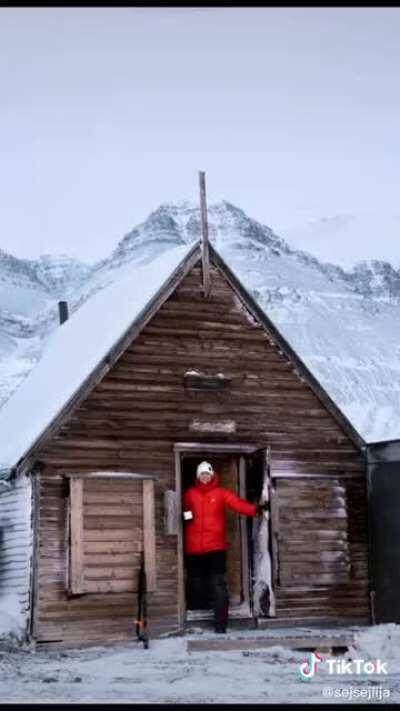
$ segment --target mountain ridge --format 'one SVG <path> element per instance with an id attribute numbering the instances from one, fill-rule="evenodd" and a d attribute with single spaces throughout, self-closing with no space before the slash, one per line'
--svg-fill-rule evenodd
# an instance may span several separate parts
<path id="1" fill-rule="evenodd" d="M 287 241 L 228 201 L 222 201 L 208 207 L 209 237 L 223 258 L 235 271 L 244 285 L 267 313 L 331 396 L 364 435 L 369 437 L 394 431 L 391 421 L 400 410 L 400 373 L 397 364 L 399 354 L 400 271 L 384 260 L 362 260 L 350 271 L 330 262 L 322 262 L 309 252 L 291 248 Z M 194 243 L 200 239 L 200 212 L 198 206 L 186 201 L 177 203 L 162 203 L 141 223 L 125 234 L 108 257 L 90 265 L 64 255 L 41 255 L 37 260 L 21 260 L 0 250 L 0 404 L 6 400 L 40 356 L 47 339 L 58 323 L 58 298 L 68 299 L 70 315 L 96 292 L 122 276 L 129 265 L 146 263 L 175 246 Z M 10 378 L 13 358 L 19 377 Z"/>

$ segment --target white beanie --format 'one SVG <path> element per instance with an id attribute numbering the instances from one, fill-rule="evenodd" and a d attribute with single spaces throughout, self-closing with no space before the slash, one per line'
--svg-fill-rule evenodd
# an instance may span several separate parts
<path id="1" fill-rule="evenodd" d="M 205 461 L 203 461 L 197 466 L 196 476 L 199 477 L 199 476 L 202 472 L 206 472 L 214 475 L 214 471 L 212 466 L 209 462 Z"/>

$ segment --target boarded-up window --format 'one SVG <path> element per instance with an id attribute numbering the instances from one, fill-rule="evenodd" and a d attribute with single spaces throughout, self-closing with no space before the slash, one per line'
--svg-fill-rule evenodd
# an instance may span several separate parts
<path id="1" fill-rule="evenodd" d="M 150 479 L 119 478 L 115 475 L 108 477 L 90 475 L 86 477 L 70 477 L 69 524 L 69 548 L 68 587 L 70 594 L 97 593 L 116 593 L 136 591 L 138 586 L 141 554 L 144 550 L 145 565 L 147 577 L 147 590 L 155 590 L 155 531 L 154 508 L 154 482 Z"/>
<path id="2" fill-rule="evenodd" d="M 275 561 L 274 570 L 275 584 L 282 587 L 300 585 L 322 585 L 349 582 L 351 573 L 348 522 L 348 515 L 345 484 L 337 479 L 329 479 L 320 477 L 322 479 L 275 479 L 272 508 L 273 533 L 275 538 Z"/>

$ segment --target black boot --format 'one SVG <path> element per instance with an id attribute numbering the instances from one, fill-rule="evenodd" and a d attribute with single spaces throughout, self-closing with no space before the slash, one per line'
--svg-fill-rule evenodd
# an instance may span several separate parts
<path id="1" fill-rule="evenodd" d="M 214 628 L 216 633 L 226 633 L 228 613 L 228 592 L 225 574 L 213 574 L 211 581 L 211 586 L 213 594 L 214 618 Z"/>
<path id="2" fill-rule="evenodd" d="M 225 634 L 226 632 L 226 625 L 219 623 L 215 623 L 215 632 Z"/>

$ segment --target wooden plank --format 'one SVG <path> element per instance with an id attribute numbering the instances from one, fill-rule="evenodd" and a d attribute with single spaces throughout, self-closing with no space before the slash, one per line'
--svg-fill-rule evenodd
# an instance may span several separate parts
<path id="1" fill-rule="evenodd" d="M 325 583 L 332 584 L 350 582 L 350 578 L 348 573 L 324 573 L 312 574 L 306 571 L 296 574 L 283 572 L 280 569 L 280 583 L 281 587 L 287 587 L 301 583 L 314 583 L 318 585 Z"/>
<path id="2" fill-rule="evenodd" d="M 326 518 L 326 520 L 320 519 L 309 519 L 299 520 L 293 518 L 289 525 L 287 520 L 283 521 L 280 517 L 281 537 L 285 536 L 286 531 L 295 532 L 305 530 L 314 532 L 314 535 L 318 536 L 320 531 L 331 531 L 337 533 L 337 531 L 347 532 L 348 528 L 347 519 L 337 517 L 336 519 L 330 518 Z"/>
<path id="3" fill-rule="evenodd" d="M 281 620 L 294 621 L 305 620 L 309 623 L 321 622 L 321 618 L 326 618 L 332 622 L 345 624 L 345 618 L 361 618 L 367 621 L 369 617 L 369 612 L 367 604 L 356 608 L 353 604 L 347 608 L 343 607 L 339 608 L 331 606 L 318 609 L 305 611 L 304 609 L 298 608 L 289 609 L 282 612 Z M 358 624 L 354 621 L 353 623 L 349 622 L 348 624 Z"/>
<path id="4" fill-rule="evenodd" d="M 84 517 L 104 517 L 106 525 L 108 521 L 108 517 L 112 516 L 117 517 L 128 517 L 133 516 L 141 511 L 142 501 L 131 503 L 131 505 L 117 505 L 102 503 L 104 504 L 95 504 L 93 503 L 84 505 Z"/>
<path id="5" fill-rule="evenodd" d="M 280 499 L 286 510 L 289 508 L 295 513 L 299 513 L 303 510 L 315 505 L 316 501 L 320 509 L 321 508 L 334 509 L 339 507 L 343 507 L 346 503 L 346 496 L 343 488 L 343 493 L 335 491 L 332 486 L 332 491 L 323 492 L 324 490 L 302 495 L 301 498 L 294 499 L 292 490 L 287 492 L 280 490 Z"/>
<path id="6" fill-rule="evenodd" d="M 88 529 L 84 530 L 84 543 L 95 542 L 99 541 L 102 542 L 131 541 L 141 540 L 142 534 L 142 530 L 137 528 L 131 528 L 126 530 L 122 529 L 116 530 L 109 529 L 101 530 Z"/>
<path id="7" fill-rule="evenodd" d="M 117 551 L 118 552 L 104 553 L 89 553 L 85 551 L 85 567 L 100 567 L 105 565 L 110 566 L 110 568 L 127 565 L 131 567 L 139 564 L 140 560 L 140 551 L 123 552 Z"/>
<path id="8" fill-rule="evenodd" d="M 92 504 L 109 504 L 113 506 L 122 504 L 130 505 L 134 504 L 135 505 L 139 503 L 141 506 L 142 500 L 142 494 L 140 493 L 126 491 L 119 491 L 103 489 L 91 492 L 84 491 L 84 498 L 83 500 L 84 506 L 89 506 Z"/>
<path id="9" fill-rule="evenodd" d="M 130 581 L 124 580 L 87 580 L 85 583 L 85 593 L 106 593 L 133 592 L 137 592 L 137 581 L 135 580 Z"/>
<path id="10" fill-rule="evenodd" d="M 331 547 L 314 546 L 310 548 L 302 542 L 297 543 L 296 545 L 288 543 L 284 540 L 281 540 L 280 549 L 286 560 L 297 560 L 299 556 L 304 560 L 315 560 L 317 556 L 323 560 L 334 560 L 338 559 L 349 558 L 348 544 L 346 542 L 341 548 L 338 544 L 335 548 Z"/>
<path id="11" fill-rule="evenodd" d="M 32 554 L 31 573 L 32 577 L 29 603 L 30 607 L 29 633 L 35 637 L 37 632 L 37 620 L 39 589 L 40 589 L 38 572 L 39 572 L 40 551 L 39 546 L 40 515 L 39 510 L 41 489 L 42 481 L 41 482 L 42 473 L 41 469 L 37 469 L 32 477 Z"/>
<path id="12" fill-rule="evenodd" d="M 85 557 L 89 560 L 90 554 L 104 554 L 109 555 L 139 553 L 142 549 L 143 545 L 141 540 L 131 540 L 123 541 L 117 540 L 119 541 L 107 541 L 109 542 L 100 541 L 90 542 L 84 541 L 83 546 Z"/>
<path id="13" fill-rule="evenodd" d="M 110 580 L 119 580 L 130 581 L 135 580 L 136 582 L 137 575 L 135 575 L 135 566 L 130 565 L 118 566 L 107 565 L 106 567 L 101 567 L 97 565 L 85 565 L 85 588 L 88 581 L 99 580 L 105 581 Z M 138 555 L 136 569 L 139 570 L 140 559 Z"/>
<path id="14" fill-rule="evenodd" d="M 279 479 L 296 480 L 300 478 L 299 471 L 292 471 L 275 471 L 270 474 L 273 479 Z M 347 471 L 343 472 L 335 472 L 334 477 L 341 480 L 350 479 L 365 479 L 365 473 L 359 470 L 352 472 Z M 321 476 L 321 472 L 317 473 L 308 473 L 301 471 L 301 478 L 304 478 L 308 480 L 321 480 L 324 478 L 328 479 L 333 474 L 326 473 L 325 477 Z M 323 470 L 323 465 L 318 464 L 318 469 Z"/>
<path id="15" fill-rule="evenodd" d="M 150 592 L 156 590 L 156 550 L 155 527 L 154 494 L 154 483 L 151 479 L 143 482 L 143 540 L 145 563 L 147 582 L 147 588 Z"/>
<path id="16" fill-rule="evenodd" d="M 118 478 L 114 480 L 110 479 L 105 479 L 85 480 L 85 491 L 84 495 L 103 494 L 107 493 L 111 500 L 114 495 L 118 495 L 120 496 L 124 494 L 129 498 L 130 497 L 141 499 L 142 491 L 141 479 L 133 480 L 126 480 Z"/>
<path id="17" fill-rule="evenodd" d="M 119 530 L 130 531 L 132 526 L 132 516 L 106 516 L 85 516 L 84 522 L 85 537 L 87 541 L 86 532 L 92 530 L 105 531 L 109 529 L 114 530 Z"/>
<path id="18" fill-rule="evenodd" d="M 158 478 L 153 475 L 141 473 L 126 472 L 112 471 L 96 471 L 84 475 L 85 480 L 100 479 L 109 479 L 113 480 L 122 479 L 134 480 L 149 479 L 153 479 Z M 67 478 L 73 479 L 75 477 L 82 478 L 82 473 L 78 472 L 67 472 L 63 475 Z M 87 440 L 82 440 L 82 444 L 87 447 Z"/>
<path id="19" fill-rule="evenodd" d="M 95 621 L 104 619 L 105 616 L 111 615 L 114 620 L 121 618 L 125 618 L 131 621 L 133 620 L 134 612 L 132 601 L 133 597 L 131 593 L 131 601 L 129 606 L 122 608 L 114 606 L 114 609 L 110 610 L 105 607 L 98 609 L 91 609 L 93 608 L 84 609 L 80 608 L 70 609 L 66 612 L 61 613 L 57 612 L 44 612 L 40 619 L 45 623 L 54 622 L 63 622 L 67 621 L 72 622 L 76 622 L 90 620 Z M 105 595 L 109 596 L 111 595 L 106 593 Z"/>
<path id="20" fill-rule="evenodd" d="M 177 535 L 178 531 L 178 521 L 180 506 L 180 502 L 178 502 L 176 490 L 175 491 L 169 489 L 164 492 L 164 531 L 165 535 Z"/>
<path id="21" fill-rule="evenodd" d="M 204 452 L 203 451 L 227 453 L 249 453 L 253 452 L 257 449 L 257 445 L 253 443 L 241 443 L 233 442 L 228 444 L 222 443 L 198 442 L 176 442 L 174 445 L 174 451 L 177 452 Z"/>
<path id="22" fill-rule="evenodd" d="M 82 593 L 84 588 L 83 565 L 83 482 L 82 478 L 75 478 L 70 480 L 70 536 L 71 540 L 70 557 L 70 590 L 72 594 L 77 594 Z"/>
<path id="23" fill-rule="evenodd" d="M 222 433 L 223 434 L 233 433 L 237 431 L 236 422 L 233 420 L 209 420 L 204 420 L 197 418 L 195 418 L 190 421 L 189 426 L 189 431 L 194 432 Z"/>
<path id="24" fill-rule="evenodd" d="M 187 647 L 187 652 L 222 651 L 242 651 L 249 650 L 264 649 L 278 645 L 288 649 L 317 649 L 322 647 L 331 649 L 336 648 L 348 647 L 354 642 L 354 634 L 350 633 L 346 635 L 328 635 L 290 636 L 259 637 L 251 639 L 229 639 L 188 640 Z"/>
<path id="25" fill-rule="evenodd" d="M 208 235 L 207 204 L 206 199 L 206 195 L 205 172 L 199 171 L 200 204 L 202 236 L 201 243 L 202 267 L 203 285 L 203 294 L 205 299 L 209 298 L 211 285 L 210 276 L 209 240 Z"/>
<path id="26" fill-rule="evenodd" d="M 307 557 L 303 558 L 300 555 L 296 558 L 285 556 L 281 561 L 280 568 L 282 575 L 299 575 L 303 573 L 307 576 L 310 573 L 318 574 L 326 572 L 333 572 L 331 573 L 350 571 L 350 556 L 348 555 L 344 558 L 340 560 L 331 560 L 317 559 L 311 560 Z"/>
<path id="27" fill-rule="evenodd" d="M 330 525 L 335 523 L 331 519 L 347 519 L 347 510 L 344 508 L 330 509 L 323 507 L 319 510 L 315 505 L 314 512 L 309 510 L 293 509 L 281 507 L 282 512 L 281 515 L 282 529 L 287 526 L 291 527 L 294 522 L 308 526 L 308 519 L 312 519 L 314 522 L 319 523 L 330 521 Z"/>

